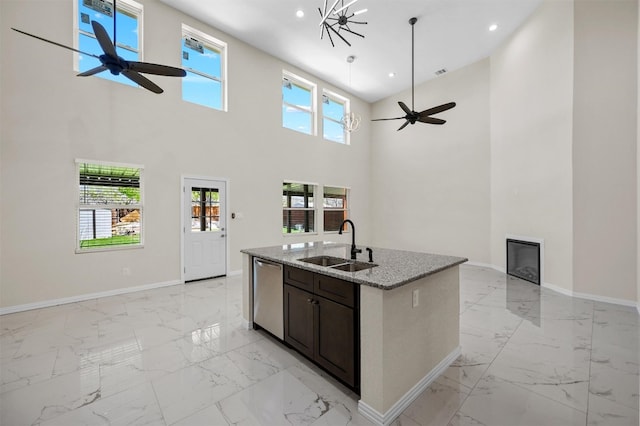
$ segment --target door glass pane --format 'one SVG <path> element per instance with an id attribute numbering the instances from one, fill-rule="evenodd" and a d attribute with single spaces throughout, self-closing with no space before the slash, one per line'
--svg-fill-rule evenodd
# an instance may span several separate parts
<path id="1" fill-rule="evenodd" d="M 220 231 L 220 202 L 218 189 L 214 188 L 194 188 L 192 190 L 191 220 L 192 224 L 191 228 L 192 232 L 215 232 Z"/>

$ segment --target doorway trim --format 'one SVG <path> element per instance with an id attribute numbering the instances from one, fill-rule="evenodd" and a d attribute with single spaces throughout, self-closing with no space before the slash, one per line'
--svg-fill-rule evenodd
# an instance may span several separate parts
<path id="1" fill-rule="evenodd" d="M 223 201 L 225 205 L 225 221 L 226 225 L 225 230 L 225 276 L 228 276 L 230 267 L 229 244 L 229 238 L 230 234 L 229 229 L 230 221 L 229 223 L 230 215 L 228 206 L 228 202 L 230 198 L 230 179 L 226 178 L 198 175 L 182 174 L 180 182 L 180 226 L 183 230 L 180 230 L 180 282 L 185 285 L 185 238 L 186 220 L 184 207 L 186 194 L 185 187 L 185 179 L 194 179 L 212 181 L 225 182 L 225 196 Z"/>

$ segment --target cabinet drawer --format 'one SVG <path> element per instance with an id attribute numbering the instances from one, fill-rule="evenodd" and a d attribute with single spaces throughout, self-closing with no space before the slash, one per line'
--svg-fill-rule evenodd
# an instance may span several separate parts
<path id="1" fill-rule="evenodd" d="M 314 281 L 314 293 L 349 307 L 355 307 L 355 284 L 350 282 L 341 280 L 336 278 L 318 274 L 315 274 Z"/>
<path id="2" fill-rule="evenodd" d="M 289 284 L 309 292 L 313 292 L 313 288 L 314 276 L 313 272 L 297 268 L 292 267 L 285 265 L 284 272 L 284 279 L 285 283 Z"/>

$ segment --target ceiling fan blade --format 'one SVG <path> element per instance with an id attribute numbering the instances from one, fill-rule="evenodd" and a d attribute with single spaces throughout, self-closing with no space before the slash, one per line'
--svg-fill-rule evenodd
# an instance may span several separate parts
<path id="1" fill-rule="evenodd" d="M 445 111 L 450 109 L 456 106 L 456 102 L 448 102 L 450 103 L 443 104 L 423 111 L 419 113 L 420 118 L 421 117 L 425 117 Z"/>
<path id="2" fill-rule="evenodd" d="M 410 122 L 409 120 L 406 120 L 404 124 L 399 128 L 396 130 L 399 131 L 405 128 Z"/>
<path id="3" fill-rule="evenodd" d="M 406 105 L 406 104 L 401 101 L 398 102 L 399 105 L 406 114 L 412 114 L 412 112 Z"/>
<path id="4" fill-rule="evenodd" d="M 103 26 L 96 21 L 91 21 L 92 26 L 95 35 L 104 53 L 115 58 L 119 57 L 118 56 L 115 47 L 112 42 L 107 32 Z"/>
<path id="5" fill-rule="evenodd" d="M 446 120 L 441 119 L 433 117 L 418 117 L 417 121 L 424 123 L 439 125 L 446 123 Z"/>
<path id="6" fill-rule="evenodd" d="M 26 32 L 15 28 L 10 28 L 13 30 L 20 33 L 37 39 L 69 50 L 99 59 L 99 56 L 90 53 L 84 52 L 68 46 L 49 40 L 32 34 Z"/>
<path id="7" fill-rule="evenodd" d="M 136 72 L 131 70 L 125 69 L 121 73 L 126 77 L 143 87 L 157 94 L 163 93 L 162 89 L 150 80 L 140 74 Z"/>
<path id="8" fill-rule="evenodd" d="M 133 71 L 141 73 L 151 74 L 164 76 L 181 77 L 186 77 L 186 72 L 184 69 L 170 66 L 163 65 L 144 62 L 128 61 L 128 68 Z"/>
<path id="9" fill-rule="evenodd" d="M 106 66 L 102 65 L 99 66 L 84 72 L 77 74 L 77 76 L 84 77 L 91 76 L 106 70 L 108 69 Z"/>
<path id="10" fill-rule="evenodd" d="M 406 117 L 398 117 L 394 118 L 387 118 L 375 119 L 370 120 L 372 121 L 380 121 L 393 120 L 402 119 L 406 119 Z"/>

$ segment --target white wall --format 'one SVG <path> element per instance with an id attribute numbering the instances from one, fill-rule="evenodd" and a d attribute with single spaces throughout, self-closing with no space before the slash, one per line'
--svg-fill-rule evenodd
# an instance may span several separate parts
<path id="1" fill-rule="evenodd" d="M 571 165 L 573 53 L 573 6 L 571 2 L 548 1 L 542 4 L 523 26 L 500 48 L 491 57 L 491 264 L 505 267 L 505 235 L 510 234 L 545 239 L 545 282 L 570 290 L 573 282 L 572 261 L 572 182 Z"/>
<path id="2" fill-rule="evenodd" d="M 455 108 L 439 114 L 447 123 L 441 126 L 417 123 L 397 132 L 403 120 L 372 123 L 371 167 L 372 173 L 371 197 L 372 227 L 371 235 L 375 244 L 386 247 L 464 256 L 475 262 L 488 263 L 490 182 L 489 177 L 489 61 L 484 60 L 415 87 L 415 109 L 419 111 L 451 101 L 458 102 Z M 404 115 L 397 102 L 401 100 L 410 106 L 412 93 L 408 90 L 373 104 L 371 116 L 375 118 L 397 117 Z"/>
<path id="3" fill-rule="evenodd" d="M 620 299 L 632 300 L 636 299 L 636 289 L 630 283 L 636 282 L 637 242 L 636 178 L 637 110 L 637 0 L 600 1 L 575 0 L 575 41 L 573 145 L 574 219 L 574 290 L 581 293 L 593 294 Z"/>
<path id="4" fill-rule="evenodd" d="M 241 248 L 281 244 L 305 240 L 339 240 L 336 234 L 286 238 L 281 235 L 281 184 L 284 178 L 351 187 L 352 191 L 351 215 L 358 227 L 358 240 L 367 241 L 369 226 L 369 104 L 352 98 L 352 109 L 362 115 L 362 129 L 352 135 L 351 146 L 343 146 L 281 128 L 281 73 L 284 67 L 340 94 L 344 92 L 243 43 L 155 1 L 144 0 L 145 61 L 180 66 L 180 28 L 182 22 L 229 42 L 229 111 L 225 113 L 182 102 L 180 79 L 152 77 L 166 92 L 160 95 L 98 78 L 81 78 L 74 76 L 73 53 L 11 31 L 12 26 L 73 46 L 73 2 L 69 0 L 3 0 L 0 4 L 1 117 L 0 180 L 2 231 L 0 269 L 0 307 L 10 306 L 176 280 L 180 280 L 180 175 L 214 176 L 230 179 L 228 212 L 243 212 L 244 219 L 229 220 L 230 271 L 241 270 Z M 145 168 L 145 247 L 141 249 L 75 255 L 76 158 L 142 164 Z M 122 268 L 129 268 L 132 276 L 123 276 Z"/>

